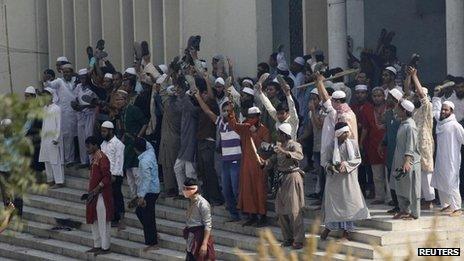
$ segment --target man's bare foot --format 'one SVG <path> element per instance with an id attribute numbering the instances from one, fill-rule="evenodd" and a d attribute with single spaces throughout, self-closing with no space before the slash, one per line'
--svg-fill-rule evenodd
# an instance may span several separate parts
<path id="1" fill-rule="evenodd" d="M 159 247 L 156 245 L 150 245 L 152 246 L 148 246 L 144 248 L 143 247 L 143 252 L 147 252 L 153 250 L 159 250 Z"/>
<path id="2" fill-rule="evenodd" d="M 440 212 L 445 212 L 449 211 L 450 206 L 449 205 L 440 209 Z"/>
<path id="3" fill-rule="evenodd" d="M 456 210 L 452 212 L 448 215 L 451 217 L 458 217 L 462 216 L 462 211 L 460 210 Z"/>

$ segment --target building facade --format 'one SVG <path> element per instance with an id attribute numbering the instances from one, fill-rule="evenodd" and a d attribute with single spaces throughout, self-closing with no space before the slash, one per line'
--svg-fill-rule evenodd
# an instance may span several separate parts
<path id="1" fill-rule="evenodd" d="M 120 71 L 133 64 L 133 41 L 149 41 L 153 61 L 158 64 L 168 62 L 175 56 L 181 54 L 190 35 L 202 35 L 201 54 L 210 64 L 212 55 L 221 54 L 231 57 L 240 76 L 255 76 L 257 63 L 267 61 L 268 57 L 280 44 L 284 45 L 287 59 L 310 52 L 310 48 L 316 46 L 324 51 L 331 67 L 347 67 L 347 38 L 351 39 L 353 54 L 358 55 L 364 47 L 375 48 L 380 30 L 384 28 L 397 32 L 393 42 L 397 46 L 399 59 L 405 62 L 412 53 L 417 52 L 422 56 L 423 70 L 421 75 L 425 82 L 432 84 L 441 80 L 447 74 L 464 75 L 464 1 L 459 0 L 253 0 L 29 0 L 0 0 L 0 93 L 21 92 L 25 86 L 32 85 L 37 87 L 40 83 L 41 73 L 46 68 L 54 68 L 55 61 L 58 56 L 67 56 L 77 69 L 87 66 L 86 46 L 95 46 L 97 40 L 105 39 L 109 58 Z"/>

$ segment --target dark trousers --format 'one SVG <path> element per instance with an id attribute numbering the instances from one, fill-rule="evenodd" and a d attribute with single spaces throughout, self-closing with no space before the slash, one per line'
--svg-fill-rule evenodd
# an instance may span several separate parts
<path id="1" fill-rule="evenodd" d="M 151 246 L 158 244 L 156 224 L 155 213 L 155 207 L 156 201 L 160 193 L 147 193 L 144 198 L 146 202 L 146 206 L 144 208 L 140 207 L 136 207 L 136 214 L 143 227 L 144 236 L 146 245 Z"/>
<path id="2" fill-rule="evenodd" d="M 219 184 L 214 162 L 215 146 L 216 146 L 214 141 L 204 140 L 198 140 L 198 147 L 197 160 L 199 176 L 202 182 L 202 188 L 203 194 L 207 200 L 211 203 L 223 203 L 224 201 L 219 188 Z"/>
<path id="3" fill-rule="evenodd" d="M 122 192 L 122 189 L 121 189 L 123 181 L 123 176 L 114 176 L 115 180 L 112 184 L 112 188 L 114 207 L 114 217 L 113 221 L 115 222 L 119 222 L 125 212 L 124 199 Z"/>
<path id="4" fill-rule="evenodd" d="M 366 165 L 361 165 L 360 166 L 358 170 L 358 181 L 360 185 L 361 190 L 364 196 L 366 196 L 366 191 L 369 190 L 373 190 L 373 178 L 372 171 L 370 165 Z"/>
<path id="5" fill-rule="evenodd" d="M 395 207 L 398 207 L 399 205 L 398 199 L 396 194 L 395 190 L 392 189 L 390 190 L 392 201 Z M 388 182 L 390 181 L 391 169 L 387 167 L 387 172 L 388 170 L 387 176 L 388 180 L 386 181 Z"/>

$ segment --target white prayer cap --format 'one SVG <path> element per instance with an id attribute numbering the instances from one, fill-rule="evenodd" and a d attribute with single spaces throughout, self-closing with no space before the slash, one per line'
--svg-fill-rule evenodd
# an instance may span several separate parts
<path id="1" fill-rule="evenodd" d="M 302 66 L 304 66 L 305 62 L 304 58 L 302 57 L 296 57 L 294 60 L 294 62 Z"/>
<path id="2" fill-rule="evenodd" d="M 125 72 L 126 73 L 133 75 L 137 75 L 135 68 L 131 67 L 130 67 L 126 69 Z"/>
<path id="3" fill-rule="evenodd" d="M 31 94 L 36 94 L 36 90 L 33 86 L 29 86 L 25 89 L 24 93 Z"/>
<path id="4" fill-rule="evenodd" d="M 84 69 L 80 69 L 78 72 L 78 75 L 81 76 L 87 75 L 88 74 L 88 70 L 86 68 L 82 68 Z"/>
<path id="5" fill-rule="evenodd" d="M 166 92 L 169 94 L 174 94 L 175 92 L 175 86 L 173 85 L 171 85 L 166 88 Z"/>
<path id="6" fill-rule="evenodd" d="M 104 128 L 110 129 L 114 129 L 114 126 L 112 122 L 110 121 L 106 121 L 102 123 L 101 127 Z"/>
<path id="7" fill-rule="evenodd" d="M 106 73 L 104 76 L 104 78 L 113 79 L 113 75 L 110 73 Z"/>
<path id="8" fill-rule="evenodd" d="M 249 115 L 252 114 L 260 114 L 261 112 L 259 108 L 257 107 L 251 107 L 248 109 L 248 113 Z"/>
<path id="9" fill-rule="evenodd" d="M 243 92 L 249 94 L 253 96 L 255 93 L 256 92 L 252 89 L 248 87 L 246 87 L 242 89 Z"/>
<path id="10" fill-rule="evenodd" d="M 160 64 L 158 67 L 161 69 L 164 74 L 167 74 L 168 70 L 168 67 L 164 64 Z"/>
<path id="11" fill-rule="evenodd" d="M 58 57 L 56 61 L 57 62 L 68 62 L 70 61 L 66 58 L 68 57 L 62 56 L 60 57 Z"/>
<path id="12" fill-rule="evenodd" d="M 128 92 L 124 90 L 120 89 L 119 88 L 116 92 L 126 95 L 128 95 Z"/>
<path id="13" fill-rule="evenodd" d="M 225 85 L 225 81 L 224 80 L 222 77 L 218 77 L 215 81 L 215 84 L 218 84 L 219 82 L 219 84 L 224 86 Z"/>
<path id="14" fill-rule="evenodd" d="M 163 83 L 166 79 L 168 76 L 167 74 L 164 74 L 160 76 L 156 79 L 156 83 L 159 84 Z"/>
<path id="15" fill-rule="evenodd" d="M 317 88 L 313 88 L 310 93 L 313 94 L 318 95 L 319 97 L 318 89 Z"/>
<path id="16" fill-rule="evenodd" d="M 367 91 L 368 89 L 367 85 L 365 85 L 359 84 L 361 85 L 356 85 L 355 87 L 355 91 Z"/>
<path id="17" fill-rule="evenodd" d="M 250 83 L 248 84 L 253 85 L 253 82 L 249 79 L 244 79 L 242 82 L 242 84 L 246 83 Z"/>
<path id="18" fill-rule="evenodd" d="M 441 104 L 444 105 L 446 105 L 452 109 L 454 112 L 455 107 L 454 103 L 450 101 L 445 101 Z"/>
<path id="19" fill-rule="evenodd" d="M 292 130 L 292 128 L 290 124 L 288 123 L 284 123 L 282 124 L 277 128 L 281 131 L 290 136 L 291 136 Z"/>
<path id="20" fill-rule="evenodd" d="M 338 90 L 338 91 L 333 92 L 332 97 L 334 99 L 341 99 L 346 98 L 346 93 L 343 91 Z"/>
<path id="21" fill-rule="evenodd" d="M 11 119 L 7 119 L 9 118 L 5 119 L 4 119 L 0 121 L 0 125 L 3 126 L 8 126 L 12 124 L 12 123 Z"/>
<path id="22" fill-rule="evenodd" d="M 205 61 L 201 61 L 201 63 L 200 63 L 202 68 L 205 70 L 207 69 L 207 63 Z"/>
<path id="23" fill-rule="evenodd" d="M 272 82 L 280 84 L 278 80 L 277 81 L 277 77 L 275 77 Z"/>
<path id="24" fill-rule="evenodd" d="M 402 99 L 403 95 L 401 91 L 396 88 L 393 88 L 393 89 L 389 91 L 389 94 L 393 96 L 397 101 L 400 101 Z"/>
<path id="25" fill-rule="evenodd" d="M 396 75 L 397 74 L 397 70 L 392 66 L 389 66 L 384 69 L 392 72 L 392 73 Z"/>
<path id="26" fill-rule="evenodd" d="M 406 111 L 410 112 L 414 112 L 413 111 L 415 107 L 414 105 L 411 101 L 404 99 L 401 101 L 401 105 Z"/>
<path id="27" fill-rule="evenodd" d="M 280 63 L 277 65 L 277 69 L 279 69 L 281 71 L 288 71 L 288 66 L 287 64 L 283 62 L 284 63 Z"/>

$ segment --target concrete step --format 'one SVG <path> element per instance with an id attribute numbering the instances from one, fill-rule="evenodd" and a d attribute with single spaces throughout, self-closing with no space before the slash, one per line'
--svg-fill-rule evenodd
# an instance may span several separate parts
<path id="1" fill-rule="evenodd" d="M 57 199 L 34 195 L 30 197 L 30 206 L 70 215 L 72 217 L 81 217 L 82 221 L 85 214 L 85 207 L 81 204 L 71 203 Z M 374 255 L 372 246 L 365 243 L 356 242 L 357 244 L 350 242 L 343 242 L 346 246 L 341 253 L 348 253 L 350 250 L 352 254 L 362 258 L 369 258 Z M 156 212 L 157 218 L 173 221 L 182 222 L 185 220 L 185 211 L 180 209 L 163 206 L 157 206 Z M 231 247 L 223 246 L 224 242 L 217 240 L 216 250 L 218 258 L 232 260 L 234 261 L 235 253 Z M 179 250 L 183 248 L 185 243 L 181 237 L 175 242 L 175 238 L 167 237 L 161 236 L 160 245 Z M 251 228 L 241 227 L 241 224 L 228 223 L 229 236 L 225 231 L 222 238 L 233 238 L 238 231 L 243 232 Z M 132 236 L 138 234 L 138 237 L 133 236 L 127 239 L 143 242 L 143 236 L 140 229 L 135 229 L 121 232 L 118 232 L 118 236 L 125 233 L 133 232 Z M 138 221 L 132 213 L 127 213 L 126 217 L 128 225 L 138 226 Z M 249 244 L 250 245 L 243 249 L 256 250 L 257 240 L 247 240 L 245 245 Z M 279 240 L 282 240 L 280 229 L 276 227 L 269 228 Z M 225 221 L 213 218 L 213 227 L 225 228 L 217 222 Z M 240 245 L 236 241 L 229 239 L 227 243 Z M 167 227 L 168 233 L 173 233 L 172 227 Z M 325 245 L 321 242 L 320 246 L 323 250 Z M 27 213 L 24 217 L 28 218 Z M 215 229 L 215 234 L 218 229 Z M 29 211 L 27 208 L 25 212 Z"/>
<path id="2" fill-rule="evenodd" d="M 31 196 L 29 206 L 69 215 L 65 217 L 84 222 L 85 212 L 85 206 L 82 204 L 70 203 L 62 200 L 44 197 L 42 196 Z M 164 247 L 181 251 L 185 250 L 185 241 L 182 237 L 181 229 L 185 226 L 181 222 L 185 220 L 185 213 L 182 213 L 182 218 L 179 223 L 174 223 L 174 228 L 172 222 L 171 224 L 165 219 L 160 221 L 162 226 L 159 227 L 161 234 L 160 247 Z M 223 245 L 222 240 L 216 239 L 216 243 L 215 245 L 217 257 L 221 259 L 230 260 L 236 259 L 234 248 L 236 244 L 243 247 L 248 245 L 241 243 L 238 239 L 232 240 L 228 237 L 226 233 L 222 233 L 218 232 L 218 237 L 222 239 L 227 243 L 231 244 L 232 246 Z M 117 232 L 116 236 L 128 240 L 134 240 L 141 243 L 144 242 L 142 229 L 139 221 L 133 213 L 126 213 L 126 219 L 127 223 L 130 227 L 123 231 Z M 160 213 L 158 206 L 156 210 L 157 216 L 157 224 L 158 222 L 159 215 L 165 216 L 169 216 L 169 212 L 164 212 Z M 252 242 L 256 245 L 256 240 L 248 236 L 247 242 Z M 30 219 L 33 215 L 25 214 L 25 218 Z M 254 251 L 256 248 L 247 247 L 247 249 Z M 90 232 L 90 226 L 86 229 Z M 246 237 L 244 236 L 238 238 L 244 239 Z M 170 234 L 163 234 L 164 231 Z M 54 219 L 49 222 L 54 223 Z M 29 211 L 26 207 L 25 212 Z M 178 227 L 177 231 L 174 229 Z M 174 234 L 173 231 L 178 232 Z"/>
<path id="3" fill-rule="evenodd" d="M 76 261 L 80 259 L 69 258 L 62 255 L 54 254 L 43 251 L 29 248 L 31 247 L 26 247 L 5 243 L 0 243 L 0 254 L 1 260 L 9 260 L 7 259 L 26 261 L 54 261 L 58 260 L 63 261 Z"/>
<path id="4" fill-rule="evenodd" d="M 84 169 L 70 168 L 66 168 L 66 179 L 70 178 L 69 182 L 67 179 L 66 183 L 71 187 L 86 190 L 88 185 L 88 177 L 89 173 L 88 170 Z M 320 211 L 314 211 L 313 208 L 315 207 L 310 207 L 309 204 L 312 204 L 318 200 L 316 200 L 307 198 L 305 203 L 309 205 L 305 209 L 305 217 L 310 218 L 314 218 L 320 215 Z M 129 197 L 130 193 L 129 187 L 125 178 L 122 187 L 122 191 L 125 197 Z M 273 212 L 275 209 L 275 205 L 274 200 L 267 200 L 267 207 L 268 211 Z M 221 215 L 225 216 L 229 216 L 228 211 L 223 208 Z M 72 178 L 82 179 L 78 183 L 74 183 L 78 182 Z"/>
<path id="5" fill-rule="evenodd" d="M 95 257 L 93 254 L 85 253 L 89 248 L 81 245 L 68 242 L 60 241 L 48 238 L 37 237 L 33 235 L 14 231 L 13 230 L 11 235 L 0 234 L 0 242 L 6 243 L 17 246 L 22 247 L 32 248 L 36 250 L 43 251 L 54 254 L 66 256 L 72 258 L 96 261 L 123 261 L 127 260 L 138 261 L 149 260 L 147 259 L 137 258 L 116 253 L 111 253 Z"/>
<path id="6" fill-rule="evenodd" d="M 73 230 L 69 231 L 61 230 L 51 230 L 55 226 L 28 220 L 23 227 L 23 233 L 27 233 L 39 237 L 50 238 L 59 241 L 69 242 L 90 248 L 93 246 L 93 239 L 91 233 L 83 230 Z M 132 241 L 115 238 L 111 238 L 111 249 L 113 252 L 137 258 L 153 260 L 183 260 L 185 256 L 184 252 L 162 248 L 155 251 L 143 252 L 144 244 Z"/>

